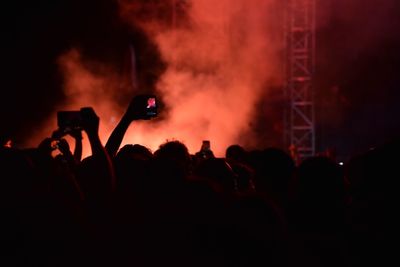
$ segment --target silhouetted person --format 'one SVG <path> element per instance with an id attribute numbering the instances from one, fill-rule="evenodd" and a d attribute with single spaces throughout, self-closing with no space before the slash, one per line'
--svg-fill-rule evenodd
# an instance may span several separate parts
<path id="1" fill-rule="evenodd" d="M 231 145 L 226 149 L 225 154 L 225 158 L 230 162 L 234 161 L 242 164 L 246 164 L 248 163 L 248 159 L 247 152 L 242 146 L 235 144 L 236 145 Z"/>
<path id="2" fill-rule="evenodd" d="M 350 219 L 352 233 L 351 238 L 351 244 L 352 260 L 353 266 L 378 265 L 382 266 L 391 265 L 398 265 L 397 253 L 395 251 L 395 246 L 391 245 L 397 240 L 394 236 L 398 228 L 396 219 L 398 206 L 398 201 L 397 197 L 398 193 L 398 183 L 399 163 L 400 139 L 397 138 L 357 156 L 352 157 L 350 161 L 345 165 L 347 178 L 349 179 L 351 192 Z"/>
<path id="3" fill-rule="evenodd" d="M 227 197 L 230 197 L 236 193 L 237 183 L 237 176 L 228 163 L 224 159 L 218 158 L 210 158 L 206 159 L 199 164 L 198 165 L 195 170 L 195 175 L 203 179 L 210 184 L 214 191 Z"/>
<path id="4" fill-rule="evenodd" d="M 87 201 L 108 201 L 115 189 L 115 183 L 116 185 L 114 170 L 111 160 L 107 152 L 101 142 L 98 131 L 99 127 L 99 118 L 92 108 L 81 108 L 81 113 L 83 128 L 89 139 L 92 155 L 82 161 L 80 169 L 80 174 L 83 174 L 83 176 L 78 177 L 84 191 Z"/>
<path id="5" fill-rule="evenodd" d="M 293 159 L 284 151 L 280 149 L 271 147 L 258 152 L 257 153 L 253 152 L 252 161 L 251 165 L 255 171 L 255 186 L 257 193 L 266 198 L 273 201 L 283 212 L 286 212 L 288 202 L 290 185 L 295 169 L 295 165 Z"/>
<path id="6" fill-rule="evenodd" d="M 8 193 L 8 200 L 2 204 L 6 204 L 5 210 L 14 210 L 7 216 L 9 221 L 14 221 L 13 226 L 7 230 L 12 233 L 9 248 L 12 248 L 11 255 L 15 254 L 15 259 L 9 263 L 14 262 L 19 266 L 69 266 L 73 264 L 80 266 L 85 260 L 86 253 L 83 248 L 88 245 L 87 224 L 83 202 L 83 196 L 73 171 L 68 164 L 64 164 L 64 162 L 52 157 L 52 138 L 45 138 L 38 147 L 20 150 L 14 149 L 9 149 L 8 159 L 1 157 L 2 171 L 6 171 L 7 176 L 2 176 L 5 181 L 13 181 L 6 186 Z M 2 165 L 12 158 L 19 160 L 13 163 Z"/>
<path id="7" fill-rule="evenodd" d="M 140 120 L 144 119 L 143 113 L 146 107 L 147 103 L 142 101 L 143 100 L 142 95 L 138 95 L 133 97 L 127 109 L 119 122 L 116 127 L 111 134 L 105 146 L 106 150 L 113 159 L 117 153 L 127 130 L 133 121 Z"/>
<path id="8" fill-rule="evenodd" d="M 347 184 L 346 184 L 341 167 L 337 163 L 326 157 L 311 157 L 302 161 L 297 170 L 294 184 L 293 193 L 288 212 L 288 218 L 293 248 L 292 260 L 300 266 L 350 266 L 347 216 L 348 202 Z"/>
<path id="9" fill-rule="evenodd" d="M 213 158 L 215 157 L 213 152 L 211 149 L 211 145 L 209 140 L 203 140 L 202 143 L 200 150 L 197 152 L 195 154 L 193 158 L 195 160 L 194 164 L 197 164 L 201 162 L 206 159 Z"/>

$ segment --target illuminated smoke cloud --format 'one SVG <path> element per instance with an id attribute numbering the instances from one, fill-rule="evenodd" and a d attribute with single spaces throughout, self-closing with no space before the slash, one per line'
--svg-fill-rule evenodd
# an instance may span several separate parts
<path id="1" fill-rule="evenodd" d="M 191 1 L 175 0 L 118 0 L 122 20 L 142 29 L 157 46 L 168 67 L 157 83 L 157 93 L 164 102 L 166 109 L 162 110 L 159 119 L 134 123 L 128 131 L 123 143 L 140 143 L 154 150 L 164 141 L 174 139 L 182 140 L 192 153 L 198 150 L 203 139 L 210 139 L 212 148 L 220 157 L 228 145 L 235 143 L 254 147 L 263 142 L 254 133 L 252 125 L 261 117 L 272 113 L 269 103 L 280 101 L 278 94 L 273 95 L 273 90 L 281 86 L 281 63 L 283 21 L 276 6 L 285 1 L 277 0 L 195 0 Z M 338 128 L 349 115 L 345 105 L 359 107 L 358 97 L 361 92 L 364 102 L 372 97 L 355 81 L 346 89 L 340 82 L 354 77 L 354 65 L 363 58 L 380 53 L 381 47 L 397 39 L 397 13 L 398 1 L 391 0 L 379 1 L 379 5 L 361 0 L 338 0 L 318 2 L 317 62 L 318 78 L 320 82 L 316 96 L 320 100 L 316 103 L 318 119 L 331 128 Z M 65 82 L 62 86 L 67 100 L 56 106 L 53 113 L 48 115 L 43 124 L 37 124 L 28 145 L 35 146 L 56 128 L 56 111 L 63 109 L 78 109 L 83 106 L 93 106 L 101 119 L 100 124 L 101 138 L 104 144 L 127 105 L 129 98 L 136 92 L 120 86 L 123 78 L 118 67 L 88 56 L 73 48 L 59 57 L 59 66 Z M 282 116 L 278 113 L 271 123 L 278 133 Z M 332 97 L 341 99 L 340 92 L 346 93 L 344 100 L 332 107 Z M 137 65 L 138 77 L 143 77 L 143 72 L 153 70 Z M 174 16 L 170 5 L 174 2 L 181 4 Z M 255 107 L 260 99 L 268 103 L 257 111 Z M 91 151 L 85 143 L 84 154 L 88 155 Z M 142 85 L 141 90 L 145 91 L 147 87 Z M 331 104 L 328 109 L 325 100 Z M 171 27 L 174 21 L 176 28 Z"/>
<path id="2" fill-rule="evenodd" d="M 226 148 L 230 145 L 236 143 L 246 146 L 256 146 L 259 142 L 255 139 L 251 126 L 260 117 L 255 107 L 264 100 L 271 85 L 276 86 L 281 77 L 280 57 L 281 41 L 282 28 L 276 24 L 276 10 L 272 0 L 232 0 L 215 1 L 211 0 L 183 1 L 175 1 L 185 5 L 174 15 L 169 1 L 137 1 L 119 0 L 121 18 L 136 28 L 140 27 L 157 46 L 167 67 L 156 85 L 156 93 L 164 103 L 165 109 L 161 110 L 160 118 L 155 120 L 134 122 L 124 138 L 122 145 L 129 143 L 140 143 L 155 151 L 161 143 L 170 140 L 180 140 L 188 146 L 190 152 L 194 153 L 200 149 L 202 140 L 210 140 L 212 149 L 217 156 L 223 156 Z M 122 96 L 133 95 L 146 89 L 140 88 L 133 92 L 121 87 L 122 75 L 113 67 L 88 59 L 75 48 L 60 56 L 58 62 L 65 81 L 63 88 L 66 98 L 66 102 L 58 106 L 56 110 L 66 109 L 75 110 L 85 106 L 92 106 L 100 117 L 100 136 L 104 145 L 128 103 L 116 102 Z M 40 136 L 48 136 L 55 127 L 55 111 L 45 127 L 47 133 Z M 90 150 L 86 139 L 84 145 L 84 156 L 90 155 Z M 149 70 L 137 69 L 138 77 L 144 72 Z M 171 27 L 172 22 L 176 23 L 175 27 Z"/>
<path id="3" fill-rule="evenodd" d="M 91 106 L 100 118 L 100 137 L 105 145 L 108 135 L 116 125 L 116 121 L 120 116 L 121 112 L 121 108 L 116 102 L 114 97 L 116 93 L 124 93 L 120 91 L 123 87 L 119 86 L 121 77 L 117 75 L 115 71 L 104 65 L 98 62 L 93 62 L 85 61 L 80 53 L 76 49 L 72 49 L 60 57 L 58 62 L 61 70 L 64 75 L 65 79 L 63 87 L 66 101 L 58 110 L 78 110 L 83 107 Z M 90 154 L 89 145 L 86 138 L 84 149 L 84 156 Z"/>
<path id="4" fill-rule="evenodd" d="M 53 131 L 57 129 L 57 111 L 62 110 L 78 110 L 83 107 L 92 107 L 100 118 L 100 136 L 104 144 L 105 144 L 109 134 L 116 125 L 116 121 L 120 117 L 121 109 L 115 101 L 115 96 L 116 92 L 121 93 L 120 81 L 121 77 L 115 74 L 113 70 L 99 62 L 84 60 L 80 52 L 76 49 L 72 49 L 58 57 L 58 63 L 60 70 L 64 78 L 63 91 L 65 95 L 65 101 L 57 106 L 54 111 L 40 128 L 41 132 L 35 133 L 31 146 L 36 146 L 46 137 L 50 137 Z M 84 157 L 89 156 L 91 152 L 87 137 L 84 133 L 83 146 L 83 153 Z M 68 134 L 65 138 L 70 142 L 71 149 L 74 149 L 74 143 L 72 138 Z"/>
<path id="5" fill-rule="evenodd" d="M 275 82 L 279 68 L 278 53 L 280 44 L 273 40 L 274 33 L 270 32 L 272 8 L 270 0 L 260 0 L 248 1 L 244 0 L 230 1 L 199 0 L 186 3 L 187 24 L 183 26 L 178 17 L 177 27 L 168 27 L 168 19 L 161 19 L 157 10 L 167 10 L 165 6 L 166 1 L 120 1 L 121 13 L 124 19 L 143 28 L 158 45 L 163 58 L 167 63 L 167 69 L 160 79 L 156 89 L 168 108 L 166 119 L 158 123 L 146 122 L 128 132 L 125 142 L 130 143 L 138 142 L 155 148 L 167 139 L 176 139 L 184 142 L 192 153 L 196 152 L 204 139 L 211 140 L 212 150 L 221 157 L 229 144 L 238 143 L 244 145 L 253 143 L 250 125 L 257 117 L 255 107 L 264 95 L 269 83 Z M 147 16 L 138 16 L 138 14 L 147 14 Z M 160 2 L 164 4 L 152 5 Z M 280 27 L 277 31 L 282 32 Z"/>

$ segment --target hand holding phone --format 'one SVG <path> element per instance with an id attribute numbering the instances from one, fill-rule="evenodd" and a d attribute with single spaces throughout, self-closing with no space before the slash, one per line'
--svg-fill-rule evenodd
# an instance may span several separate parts
<path id="1" fill-rule="evenodd" d="M 158 114 L 158 103 L 157 99 L 155 95 L 147 94 L 142 94 L 134 97 L 131 102 L 129 106 L 125 115 L 126 116 L 132 120 L 137 120 L 141 119 L 148 120 L 157 116 Z"/>
<path id="2" fill-rule="evenodd" d="M 208 140 L 203 140 L 202 142 L 201 151 L 210 151 L 211 149 L 210 145 L 210 141 Z"/>
<path id="3" fill-rule="evenodd" d="M 57 114 L 57 124 L 59 128 L 61 133 L 67 133 L 73 130 L 81 130 L 82 128 L 82 119 L 80 111 L 58 111 Z"/>
<path id="4" fill-rule="evenodd" d="M 200 151 L 199 150 L 198 155 L 200 155 L 200 157 L 206 159 L 210 158 L 214 158 L 214 155 L 211 149 L 210 141 L 208 140 L 204 140 L 203 139 L 202 144 Z"/>
<path id="5" fill-rule="evenodd" d="M 59 137 L 74 132 L 83 130 L 95 133 L 98 132 L 99 122 L 99 118 L 96 114 L 92 107 L 84 107 L 79 110 L 57 111 L 57 124 L 59 128 L 58 132 L 52 133 Z"/>

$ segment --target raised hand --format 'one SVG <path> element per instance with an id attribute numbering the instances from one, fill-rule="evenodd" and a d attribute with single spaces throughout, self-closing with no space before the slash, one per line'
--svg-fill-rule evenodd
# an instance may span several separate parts
<path id="1" fill-rule="evenodd" d="M 58 148 L 60 152 L 64 155 L 70 155 L 72 154 L 70 150 L 70 147 L 68 143 L 65 139 L 60 139 L 58 142 Z"/>
<path id="2" fill-rule="evenodd" d="M 126 119 L 130 121 L 143 119 L 142 118 L 143 116 L 142 111 L 146 108 L 145 103 L 143 100 L 142 96 L 135 96 L 131 101 L 124 115 L 124 119 Z"/>
<path id="3" fill-rule="evenodd" d="M 82 133 L 81 129 L 72 129 L 68 134 L 72 136 L 75 140 L 75 147 L 73 156 L 77 162 L 80 162 L 82 157 L 82 142 L 83 136 L 82 138 Z"/>
<path id="4" fill-rule="evenodd" d="M 69 135 L 73 137 L 76 141 L 82 140 L 82 131 L 79 129 L 73 129 L 69 132 L 68 133 Z"/>
<path id="5" fill-rule="evenodd" d="M 82 122 L 82 126 L 88 135 L 96 135 L 98 134 L 99 126 L 99 118 L 92 107 L 84 107 L 80 109 L 80 110 Z"/>
<path id="6" fill-rule="evenodd" d="M 57 140 L 53 138 L 48 137 L 41 141 L 41 142 L 38 147 L 38 150 L 42 153 L 46 154 L 47 155 L 51 155 L 52 151 L 56 149 L 57 149 Z"/>

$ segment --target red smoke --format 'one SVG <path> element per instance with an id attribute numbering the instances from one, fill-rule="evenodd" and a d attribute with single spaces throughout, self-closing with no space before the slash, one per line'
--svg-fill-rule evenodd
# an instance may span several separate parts
<path id="1" fill-rule="evenodd" d="M 211 140 L 212 148 L 217 155 L 223 155 L 226 147 L 233 143 L 248 144 L 253 141 L 242 138 L 250 132 L 250 121 L 256 117 L 255 105 L 264 97 L 267 86 L 279 72 L 278 51 L 280 44 L 274 42 L 269 28 L 271 19 L 271 0 L 263 0 L 247 1 L 243 0 L 227 1 L 200 0 L 189 2 L 188 7 L 189 26 L 166 29 L 165 22 L 152 17 L 138 19 L 135 15 L 140 6 L 137 1 L 120 1 L 121 13 L 124 19 L 142 27 L 157 44 L 164 59 L 168 64 L 167 70 L 161 77 L 157 87 L 158 91 L 169 108 L 169 113 L 165 121 L 153 126 L 151 121 L 142 123 L 127 134 L 125 142 L 130 143 L 140 142 L 154 148 L 167 139 L 177 139 L 183 141 L 189 148 L 192 153 L 199 149 L 203 139 Z M 147 2 L 145 8 L 150 8 Z"/>
<path id="2" fill-rule="evenodd" d="M 120 0 L 120 13 L 123 20 L 133 25 L 141 27 L 157 45 L 167 66 L 166 70 L 157 83 L 156 93 L 168 109 L 160 111 L 164 119 L 156 121 L 146 121 L 134 122 L 124 138 L 123 143 L 140 143 L 154 150 L 162 143 L 168 140 L 179 140 L 187 145 L 191 153 L 199 151 L 202 140 L 210 140 L 212 149 L 217 156 L 223 156 L 226 148 L 230 145 L 236 143 L 246 146 L 256 144 L 250 126 L 257 117 L 255 106 L 262 101 L 269 87 L 279 82 L 281 71 L 279 53 L 282 43 L 276 40 L 276 36 L 282 34 L 282 28 L 273 28 L 275 21 L 273 0 L 222 0 L 218 1 L 206 0 L 186 1 L 186 24 L 172 29 L 168 19 L 160 19 L 160 11 L 165 9 L 166 4 L 152 5 L 145 1 Z M 64 91 L 68 101 L 56 109 L 78 109 L 84 106 L 92 106 L 101 119 L 100 124 L 101 138 L 104 144 L 125 108 L 115 103 L 115 94 L 127 93 L 112 89 L 119 88 L 121 76 L 114 70 L 97 62 L 89 62 L 77 50 L 73 49 L 60 56 L 59 64 L 65 79 Z M 55 113 L 51 120 L 49 129 L 55 129 Z M 87 143 L 84 143 L 84 156 L 91 152 Z M 137 16 L 138 12 L 147 16 Z"/>
<path id="3" fill-rule="evenodd" d="M 120 83 L 123 78 L 107 66 L 98 62 L 94 62 L 83 59 L 83 57 L 77 49 L 72 49 L 59 57 L 58 62 L 60 70 L 64 77 L 63 90 L 66 99 L 64 103 L 58 105 L 54 111 L 40 128 L 42 130 L 34 135 L 35 137 L 32 141 L 34 146 L 38 145 L 43 138 L 51 136 L 52 132 L 57 129 L 56 112 L 60 110 L 78 110 L 83 107 L 92 106 L 100 119 L 100 136 L 104 144 L 120 116 L 123 110 L 114 100 L 116 93 L 122 93 Z M 88 139 L 84 135 L 83 144 L 83 155 L 88 156 L 91 152 Z M 74 143 L 72 137 L 66 136 L 67 140 L 70 141 L 71 149 L 74 149 Z"/>

